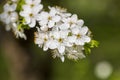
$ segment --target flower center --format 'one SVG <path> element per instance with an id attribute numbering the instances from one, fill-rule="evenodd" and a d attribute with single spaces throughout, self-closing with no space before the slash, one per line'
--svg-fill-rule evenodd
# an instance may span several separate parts
<path id="1" fill-rule="evenodd" d="M 34 4 L 29 5 L 32 7 L 30 8 L 34 7 Z"/>
<path id="2" fill-rule="evenodd" d="M 79 38 L 82 36 L 79 34 L 76 35 L 78 39 Z"/>
<path id="3" fill-rule="evenodd" d="M 28 15 L 31 17 L 33 17 L 33 14 L 31 13 Z"/>
<path id="4" fill-rule="evenodd" d="M 47 38 L 44 38 L 45 43 L 47 40 Z"/>
<path id="5" fill-rule="evenodd" d="M 74 24 L 74 22 L 70 21 L 69 23 L 70 25 Z"/>
<path id="6" fill-rule="evenodd" d="M 8 11 L 9 16 L 12 12 L 10 11 Z"/>
<path id="7" fill-rule="evenodd" d="M 50 16 L 49 15 L 48 20 L 52 20 L 52 17 Z"/>
<path id="8" fill-rule="evenodd" d="M 62 40 L 64 39 L 60 38 L 57 40 L 61 43 L 64 41 Z"/>
<path id="9" fill-rule="evenodd" d="M 70 32 L 69 31 L 68 36 L 72 36 L 72 32 Z"/>

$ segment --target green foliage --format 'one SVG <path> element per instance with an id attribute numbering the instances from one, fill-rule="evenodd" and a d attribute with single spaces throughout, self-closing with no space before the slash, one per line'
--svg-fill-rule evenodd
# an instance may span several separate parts
<path id="1" fill-rule="evenodd" d="M 20 12 L 22 9 L 22 5 L 26 3 L 25 2 L 24 0 L 19 0 L 17 6 L 17 10 L 16 8 L 17 12 Z"/>
<path id="2" fill-rule="evenodd" d="M 19 22 L 17 23 L 19 23 L 18 27 L 19 31 L 21 29 L 30 29 L 29 26 L 24 24 L 25 23 L 25 19 L 24 18 L 20 16 Z"/>
<path id="3" fill-rule="evenodd" d="M 18 29 L 18 30 L 23 29 L 30 29 L 29 26 L 24 24 L 25 23 L 25 19 L 19 15 L 19 19 L 18 22 L 19 20 L 18 24 L 19 22 Z M 25 3 L 25 1 L 23 0 L 19 0 L 18 2 L 16 11 L 19 12 L 22 10 L 22 5 L 26 4 Z"/>
<path id="4" fill-rule="evenodd" d="M 91 53 L 91 48 L 93 48 L 98 47 L 99 43 L 99 42 L 95 40 L 91 40 L 90 42 L 85 44 L 84 49 L 85 47 L 85 53 L 87 54 Z"/>

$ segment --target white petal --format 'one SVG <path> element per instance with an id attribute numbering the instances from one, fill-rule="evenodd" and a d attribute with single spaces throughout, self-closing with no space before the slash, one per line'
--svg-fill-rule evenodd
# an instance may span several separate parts
<path id="1" fill-rule="evenodd" d="M 69 31 L 67 30 L 62 30 L 64 31 L 60 31 L 60 38 L 66 38 L 68 35 Z"/>
<path id="2" fill-rule="evenodd" d="M 42 10 L 43 6 L 43 5 L 38 5 L 34 7 L 33 7 L 32 11 L 33 10 L 32 12 L 35 14 L 39 14 L 37 13 L 40 12 Z"/>
<path id="3" fill-rule="evenodd" d="M 33 2 L 36 6 L 37 5 L 41 3 L 41 0 L 33 0 Z"/>
<path id="4" fill-rule="evenodd" d="M 63 24 L 58 27 L 62 30 L 65 30 L 69 28 L 70 27 L 69 24 Z"/>
<path id="5" fill-rule="evenodd" d="M 8 3 L 4 5 L 4 11 L 6 12 L 11 11 L 15 11 L 17 6 L 16 4 L 9 5 Z"/>
<path id="6" fill-rule="evenodd" d="M 64 45 L 68 47 L 72 47 L 73 45 L 74 44 L 67 41 L 63 43 L 65 44 Z"/>
<path id="7" fill-rule="evenodd" d="M 39 20 L 47 20 L 49 15 L 48 12 L 46 12 L 42 11 L 39 15 Z"/>
<path id="8" fill-rule="evenodd" d="M 39 28 L 43 31 L 48 31 L 48 27 L 47 26 L 43 26 Z"/>
<path id="9" fill-rule="evenodd" d="M 76 41 L 76 36 L 72 36 L 68 37 L 68 42 L 73 43 Z"/>
<path id="10" fill-rule="evenodd" d="M 49 21 L 48 23 L 48 27 L 51 28 L 55 25 L 55 22 L 53 21 Z"/>
<path id="11" fill-rule="evenodd" d="M 7 24 L 5 28 L 7 30 L 5 31 L 10 31 L 11 27 L 10 28 L 10 24 Z"/>
<path id="12" fill-rule="evenodd" d="M 25 22 L 26 20 L 25 24 L 29 24 L 31 21 L 30 17 L 25 17 Z"/>
<path id="13" fill-rule="evenodd" d="M 51 34 L 53 35 L 55 39 L 59 39 L 60 37 L 60 33 L 57 31 L 55 31 Z"/>
<path id="14" fill-rule="evenodd" d="M 80 32 L 79 28 L 75 27 L 77 28 L 72 28 L 72 33 L 74 34 L 78 34 Z"/>
<path id="15" fill-rule="evenodd" d="M 54 23 L 55 22 L 59 22 L 61 18 L 60 16 L 56 16 L 54 17 L 53 18 Z"/>
<path id="16" fill-rule="evenodd" d="M 28 25 L 32 28 L 35 27 L 36 23 L 35 19 L 32 19 L 31 23 Z"/>
<path id="17" fill-rule="evenodd" d="M 86 57 L 82 52 L 80 53 L 79 54 L 79 58 L 82 59 Z"/>
<path id="18" fill-rule="evenodd" d="M 69 17 L 73 14 L 70 13 L 64 13 L 63 17 Z"/>
<path id="19" fill-rule="evenodd" d="M 54 49 L 57 48 L 58 44 L 57 41 L 53 40 L 50 40 L 48 44 L 48 46 L 50 49 Z"/>
<path id="20" fill-rule="evenodd" d="M 56 12 L 56 10 L 52 8 L 50 10 L 50 14 L 51 16 L 55 16 Z"/>
<path id="21" fill-rule="evenodd" d="M 84 23 L 84 21 L 82 20 L 78 20 L 77 23 L 78 26 L 82 27 Z"/>
<path id="22" fill-rule="evenodd" d="M 40 14 L 38 14 L 35 16 L 36 20 L 40 21 L 41 20 L 42 20 L 40 16 Z"/>
<path id="23" fill-rule="evenodd" d="M 3 12 L 4 13 L 0 14 L 0 20 L 5 21 L 2 19 L 7 19 L 9 15 L 7 13 Z"/>
<path id="24" fill-rule="evenodd" d="M 9 24 L 11 22 L 11 18 L 12 17 L 8 16 L 5 22 L 7 24 Z"/>
<path id="25" fill-rule="evenodd" d="M 65 46 L 59 45 L 58 50 L 61 55 L 63 55 L 63 54 L 65 51 Z"/>
<path id="26" fill-rule="evenodd" d="M 28 5 L 23 5 L 22 7 L 23 11 L 27 12 L 27 13 L 31 12 L 31 7 Z"/>
<path id="27" fill-rule="evenodd" d="M 10 8 L 11 6 L 11 11 L 15 11 L 17 6 L 18 5 L 14 3 L 14 4 L 11 5 Z"/>
<path id="28" fill-rule="evenodd" d="M 64 56 L 61 56 L 60 58 L 63 63 L 65 59 Z"/>
<path id="29" fill-rule="evenodd" d="M 84 40 L 82 41 L 86 42 L 90 42 L 91 38 L 87 36 L 85 36 L 81 38 Z"/>
<path id="30" fill-rule="evenodd" d="M 21 15 L 19 16 L 25 17 L 29 17 L 29 14 L 23 11 L 22 10 L 19 14 Z"/>
<path id="31" fill-rule="evenodd" d="M 66 23 L 67 21 L 68 23 L 68 19 L 67 18 L 63 18 L 62 21 Z"/>
<path id="32" fill-rule="evenodd" d="M 24 1 L 28 4 L 32 4 L 32 0 L 26 0 Z"/>
<path id="33" fill-rule="evenodd" d="M 47 51 L 48 50 L 48 46 L 46 46 L 46 43 L 43 48 L 44 51 Z"/>
<path id="34" fill-rule="evenodd" d="M 78 18 L 76 14 L 74 14 L 73 16 L 72 14 L 71 20 L 75 22 L 76 22 Z"/>
<path id="35" fill-rule="evenodd" d="M 16 22 L 18 19 L 18 14 L 15 12 L 14 11 L 11 15 L 11 22 Z"/>
<path id="36" fill-rule="evenodd" d="M 48 22 L 48 20 L 41 20 L 39 23 L 39 25 L 44 26 L 46 26 Z"/>
<path id="37" fill-rule="evenodd" d="M 69 27 L 72 28 L 76 27 L 76 24 L 73 24 Z"/>
<path id="38" fill-rule="evenodd" d="M 84 41 L 81 39 L 77 39 L 75 43 L 77 45 L 84 45 Z"/>
<path id="39" fill-rule="evenodd" d="M 4 5 L 4 11 L 9 11 L 10 5 L 8 3 Z"/>
<path id="40" fill-rule="evenodd" d="M 84 26 L 86 27 L 82 27 L 80 30 L 80 34 L 82 35 L 85 35 L 88 31 L 88 27 Z"/>

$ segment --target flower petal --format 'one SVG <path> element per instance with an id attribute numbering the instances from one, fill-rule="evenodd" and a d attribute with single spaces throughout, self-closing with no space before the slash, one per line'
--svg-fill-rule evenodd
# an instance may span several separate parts
<path id="1" fill-rule="evenodd" d="M 48 46 L 46 46 L 46 43 L 43 48 L 44 51 L 47 51 L 48 50 Z"/>
<path id="2" fill-rule="evenodd" d="M 80 29 L 80 33 L 81 35 L 85 35 L 88 31 L 88 27 L 86 26 L 85 26 Z"/>
<path id="3" fill-rule="evenodd" d="M 63 63 L 65 59 L 64 56 L 61 56 L 60 58 Z"/>
<path id="4" fill-rule="evenodd" d="M 80 31 L 78 27 L 74 27 L 76 28 L 72 28 L 72 33 L 74 34 L 78 34 Z"/>
<path id="5" fill-rule="evenodd" d="M 58 50 L 61 55 L 63 55 L 63 54 L 65 51 L 65 46 L 59 45 Z"/>
<path id="6" fill-rule="evenodd" d="M 48 27 L 51 28 L 55 25 L 55 22 L 53 21 L 49 21 L 48 23 Z"/>
<path id="7" fill-rule="evenodd" d="M 83 41 L 86 42 L 90 42 L 91 40 L 91 38 L 87 36 L 82 37 Z"/>
<path id="8" fill-rule="evenodd" d="M 33 7 L 32 11 L 33 9 L 33 14 L 37 14 L 42 10 L 43 6 L 44 5 L 38 5 L 34 7 Z"/>
<path id="9" fill-rule="evenodd" d="M 57 48 L 58 44 L 57 41 L 53 40 L 51 40 L 48 42 L 48 46 L 50 49 L 54 49 Z"/>
<path id="10" fill-rule="evenodd" d="M 25 17 L 25 24 L 29 24 L 31 21 L 30 17 Z"/>
<path id="11" fill-rule="evenodd" d="M 28 25 L 32 28 L 35 27 L 36 23 L 35 19 L 32 19 L 31 23 Z"/>
<path id="12" fill-rule="evenodd" d="M 84 45 L 85 41 L 84 43 L 83 39 L 77 39 L 75 42 L 76 45 Z"/>
<path id="13" fill-rule="evenodd" d="M 82 20 L 78 20 L 77 23 L 78 26 L 82 27 L 84 23 L 85 22 L 81 19 Z"/>
<path id="14" fill-rule="evenodd" d="M 67 23 L 61 25 L 58 27 L 62 30 L 65 30 L 69 28 L 70 27 L 69 24 L 65 24 Z"/>
<path id="15" fill-rule="evenodd" d="M 60 16 L 54 16 L 53 19 L 54 22 L 59 22 L 61 18 Z"/>
<path id="16" fill-rule="evenodd" d="M 41 3 L 41 0 L 34 0 L 33 3 L 37 5 Z"/>
<path id="17" fill-rule="evenodd" d="M 32 0 L 25 0 L 26 4 L 32 4 Z"/>
<path id="18" fill-rule="evenodd" d="M 73 14 L 71 18 L 72 21 L 76 22 L 78 18 L 79 17 L 75 14 Z"/>

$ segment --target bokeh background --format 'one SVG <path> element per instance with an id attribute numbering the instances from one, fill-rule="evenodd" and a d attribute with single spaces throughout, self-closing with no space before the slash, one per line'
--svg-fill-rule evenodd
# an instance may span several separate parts
<path id="1" fill-rule="evenodd" d="M 24 48 L 27 50 L 27 55 L 29 54 L 31 63 L 28 64 L 30 69 L 27 69 L 26 74 L 30 73 L 28 72 L 34 73 L 39 76 L 44 74 L 44 78 L 35 79 L 38 80 L 120 80 L 120 0 L 42 0 L 42 2 L 45 6 L 45 7 L 49 5 L 52 6 L 60 6 L 68 9 L 68 11 L 74 14 L 78 14 L 79 18 L 84 20 L 85 21 L 85 25 L 87 25 L 93 33 L 94 37 L 94 39 L 99 40 L 100 44 L 98 48 L 92 49 L 92 53 L 85 58 L 85 59 L 77 61 L 77 62 L 70 60 L 66 59 L 64 63 L 63 63 L 58 59 L 52 59 L 50 54 L 48 53 L 50 52 L 42 52 L 42 50 L 37 47 L 33 42 L 33 38 L 31 38 L 27 41 L 13 39 L 15 38 L 11 32 L 5 32 L 4 30 L 4 26 L 2 23 L 0 26 L 0 52 L 0 80 L 12 80 L 11 77 L 11 72 L 10 65 L 15 63 L 9 63 L 9 61 L 6 56 L 4 50 L 10 50 L 8 49 L 4 49 L 3 45 L 5 44 L 8 46 L 7 48 L 11 47 L 12 43 L 11 45 L 8 45 L 2 40 L 3 36 L 6 40 L 8 35 L 12 41 L 13 40 L 18 43 Z M 111 67 L 113 68 L 110 68 L 112 73 L 106 78 L 102 78 L 98 76 L 96 76 L 95 69 L 96 71 L 96 66 L 99 62 L 103 62 L 105 61 L 110 64 L 107 68 Z M 0 12 L 2 12 L 2 8 L 4 1 L 0 0 Z M 106 70 L 103 65 L 103 67 L 101 70 L 104 74 Z M 29 35 L 30 31 L 29 31 L 27 36 L 32 36 L 30 35 Z M 30 80 L 36 80 L 34 79 L 27 79 Z M 9 41 L 6 42 L 10 43 Z M 7 36 L 4 35 L 8 34 L 7 35 Z"/>

